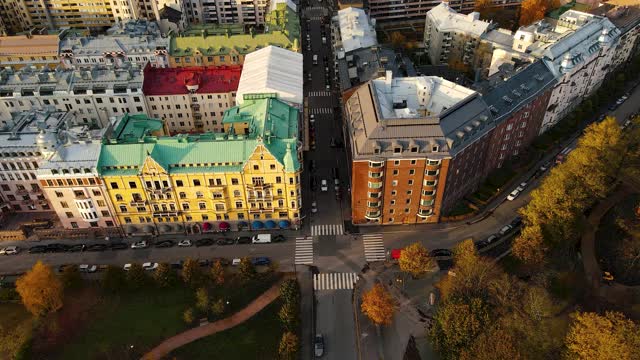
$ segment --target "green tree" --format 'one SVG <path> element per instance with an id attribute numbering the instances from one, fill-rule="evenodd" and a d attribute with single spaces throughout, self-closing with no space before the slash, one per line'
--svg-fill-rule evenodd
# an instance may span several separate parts
<path id="1" fill-rule="evenodd" d="M 106 270 L 102 278 L 102 285 L 104 289 L 108 291 L 115 292 L 122 290 L 126 285 L 126 275 L 123 269 L 115 266 L 109 265 Z"/>
<path id="2" fill-rule="evenodd" d="M 280 298 L 286 303 L 291 303 L 298 304 L 300 299 L 300 288 L 297 279 L 286 279 L 280 286 Z"/>
<path id="3" fill-rule="evenodd" d="M 567 359 L 596 360 L 603 359 L 637 359 L 640 346 L 640 327 L 632 321 L 626 318 L 620 312 L 607 312 L 603 315 L 588 312 L 584 313 L 577 312 L 572 315 L 573 320 L 566 338 Z"/>
<path id="4" fill-rule="evenodd" d="M 415 278 L 419 278 L 428 272 L 435 266 L 435 262 L 425 247 L 420 243 L 414 243 L 409 245 L 402 250 L 399 260 L 398 259 L 400 270 L 409 274 Z"/>
<path id="5" fill-rule="evenodd" d="M 282 305 L 280 310 L 278 314 L 280 320 L 285 329 L 289 331 L 296 331 L 299 321 L 299 317 L 298 315 L 299 311 L 297 303 L 290 303 L 286 302 L 282 304 Z"/>
<path id="6" fill-rule="evenodd" d="M 182 278 L 185 283 L 193 288 L 195 288 L 201 284 L 203 275 L 200 267 L 197 261 L 193 259 L 189 258 L 184 261 L 181 274 Z"/>
<path id="7" fill-rule="evenodd" d="M 296 359 L 299 347 L 299 341 L 297 335 L 291 332 L 285 332 L 282 336 L 279 346 L 279 351 L 280 359 L 285 360 L 291 360 Z"/>
<path id="8" fill-rule="evenodd" d="M 61 277 L 61 279 L 64 289 L 67 290 L 80 288 L 82 285 L 82 278 L 79 271 L 77 266 L 66 266 L 63 270 Z"/>
<path id="9" fill-rule="evenodd" d="M 166 288 L 174 285 L 177 281 L 177 276 L 176 272 L 172 269 L 170 265 L 166 263 L 160 263 L 155 271 L 153 275 L 155 282 L 158 286 L 162 288 Z"/>
<path id="10" fill-rule="evenodd" d="M 191 325 L 194 323 L 195 319 L 195 312 L 193 308 L 188 308 L 184 311 L 183 316 L 183 320 L 187 325 Z"/>
<path id="11" fill-rule="evenodd" d="M 50 267 L 39 261 L 25 274 L 16 280 L 16 290 L 20 295 L 23 304 L 28 311 L 34 315 L 39 317 L 58 310 L 63 306 L 63 285 L 59 278 L 54 274 Z"/>
<path id="12" fill-rule="evenodd" d="M 214 263 L 211 268 L 210 273 L 213 283 L 219 286 L 222 286 L 225 282 L 225 270 L 220 261 L 219 260 L 215 262 Z"/>
<path id="13" fill-rule="evenodd" d="M 241 277 L 244 281 L 248 281 L 253 279 L 256 277 L 257 273 L 256 269 L 254 265 L 248 257 L 243 257 L 239 265 L 239 273 Z"/>
<path id="14" fill-rule="evenodd" d="M 201 287 L 196 290 L 195 299 L 196 297 L 196 308 L 201 311 L 205 312 L 209 309 L 210 301 L 209 294 L 206 288 Z"/>
<path id="15" fill-rule="evenodd" d="M 141 264 L 133 263 L 129 269 L 126 273 L 126 277 L 127 283 L 130 289 L 139 289 L 147 285 L 149 279 L 146 272 L 142 267 Z"/>

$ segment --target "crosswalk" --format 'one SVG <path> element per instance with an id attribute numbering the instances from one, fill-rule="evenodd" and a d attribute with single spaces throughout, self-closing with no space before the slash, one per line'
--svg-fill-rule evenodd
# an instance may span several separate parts
<path id="1" fill-rule="evenodd" d="M 333 109 L 331 108 L 311 108 L 310 111 L 313 114 L 331 114 L 333 111 Z"/>
<path id="2" fill-rule="evenodd" d="M 379 261 L 385 261 L 386 259 L 385 249 L 382 234 L 364 234 L 362 236 L 363 240 L 365 257 L 366 261 L 370 262 Z"/>
<path id="3" fill-rule="evenodd" d="M 323 97 L 330 96 L 333 94 L 329 91 L 310 91 L 308 94 L 309 97 Z"/>
<path id="4" fill-rule="evenodd" d="M 322 16 L 309 16 L 311 17 L 306 17 L 309 19 L 313 21 L 319 21 L 323 20 L 324 17 Z"/>
<path id="5" fill-rule="evenodd" d="M 311 236 L 330 235 L 340 235 L 344 234 L 344 228 L 343 224 L 331 224 L 327 225 L 311 225 Z"/>
<path id="6" fill-rule="evenodd" d="M 297 237 L 295 241 L 295 264 L 298 265 L 313 264 L 313 237 Z"/>
<path id="7" fill-rule="evenodd" d="M 355 284 L 358 279 L 358 275 L 355 273 L 321 273 L 317 274 L 314 274 L 313 282 L 314 290 L 346 290 L 353 289 Z"/>

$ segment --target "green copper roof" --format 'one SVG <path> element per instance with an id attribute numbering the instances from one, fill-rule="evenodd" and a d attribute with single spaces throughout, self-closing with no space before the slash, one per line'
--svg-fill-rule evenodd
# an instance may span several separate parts
<path id="1" fill-rule="evenodd" d="M 113 132 L 112 138 L 121 141 L 128 139 L 131 141 L 137 141 L 147 135 L 151 135 L 152 133 L 163 129 L 163 121 L 158 119 L 150 118 L 143 114 L 129 115 L 131 114 L 125 114 L 118 122 Z"/>
<path id="2" fill-rule="evenodd" d="M 261 137 L 266 139 L 269 135 L 276 138 L 283 139 L 297 138 L 298 134 L 298 116 L 299 110 L 276 98 L 277 94 L 249 94 L 245 95 L 243 104 L 236 106 L 225 111 L 223 119 L 223 124 L 227 124 L 241 122 L 249 123 L 250 132 L 248 136 L 252 138 Z"/>

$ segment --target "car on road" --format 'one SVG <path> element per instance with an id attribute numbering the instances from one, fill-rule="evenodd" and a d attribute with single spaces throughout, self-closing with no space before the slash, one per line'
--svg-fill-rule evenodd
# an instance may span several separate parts
<path id="1" fill-rule="evenodd" d="M 272 242 L 272 238 L 271 234 L 257 234 L 252 237 L 252 244 L 263 244 L 270 243 Z"/>
<path id="2" fill-rule="evenodd" d="M 120 250 L 124 250 L 129 248 L 129 247 L 126 243 L 122 242 L 115 242 L 110 244 L 110 247 L 112 251 Z"/>
<path id="3" fill-rule="evenodd" d="M 512 226 L 510 225 L 506 225 L 502 227 L 499 232 L 500 236 L 504 236 L 506 234 L 511 230 L 512 230 Z"/>
<path id="4" fill-rule="evenodd" d="M 391 252 L 391 258 L 394 260 L 398 260 L 400 258 L 402 251 L 402 249 L 392 249 Z"/>
<path id="5" fill-rule="evenodd" d="M 523 192 L 527 185 L 527 182 L 523 182 L 516 188 L 519 192 Z"/>
<path id="6" fill-rule="evenodd" d="M 178 247 L 191 247 L 192 245 L 192 244 L 191 240 L 182 240 L 178 242 Z"/>
<path id="7" fill-rule="evenodd" d="M 124 265 L 123 268 L 124 271 L 129 271 L 132 266 L 132 264 L 130 263 L 128 263 Z"/>
<path id="8" fill-rule="evenodd" d="M 70 252 L 81 252 L 86 250 L 86 245 L 84 244 L 76 244 L 70 246 L 67 251 Z"/>
<path id="9" fill-rule="evenodd" d="M 339 188 L 340 182 L 338 178 L 335 178 L 334 181 L 334 189 L 335 191 L 339 191 Z"/>
<path id="10" fill-rule="evenodd" d="M 328 191 L 327 179 L 326 181 L 326 179 L 322 179 L 321 182 L 321 191 L 324 192 Z"/>
<path id="11" fill-rule="evenodd" d="M 325 345 L 324 344 L 324 339 L 322 334 L 316 334 L 314 341 L 314 353 L 315 357 L 322 357 L 324 354 Z"/>
<path id="12" fill-rule="evenodd" d="M 149 245 L 147 241 L 145 240 L 140 241 L 135 242 L 131 245 L 131 249 L 143 249 L 148 247 Z"/>
<path id="13" fill-rule="evenodd" d="M 163 241 L 158 242 L 153 245 L 157 248 L 169 248 L 174 246 L 175 244 L 175 242 L 171 240 L 165 240 Z"/>
<path id="14" fill-rule="evenodd" d="M 236 238 L 236 242 L 239 244 L 250 244 L 251 242 L 251 238 L 247 236 L 241 236 Z"/>
<path id="15" fill-rule="evenodd" d="M 551 162 L 549 161 L 545 163 L 541 166 L 540 167 L 540 171 L 542 171 L 543 172 L 548 170 L 551 166 Z"/>
<path id="16" fill-rule="evenodd" d="M 87 251 L 92 252 L 101 252 L 107 250 L 108 246 L 105 244 L 95 244 L 87 246 Z"/>
<path id="17" fill-rule="evenodd" d="M 309 121 L 312 123 L 316 122 L 315 121 L 315 116 L 314 114 L 310 114 L 309 117 Z"/>
<path id="18" fill-rule="evenodd" d="M 627 119 L 621 127 L 622 129 L 626 129 L 628 127 L 632 124 L 632 120 L 629 119 L 628 121 Z"/>
<path id="19" fill-rule="evenodd" d="M 512 201 L 516 199 L 519 196 L 520 192 L 518 189 L 514 189 L 507 197 L 507 200 Z"/>
<path id="20" fill-rule="evenodd" d="M 430 256 L 433 257 L 441 257 L 441 256 L 445 257 L 449 257 L 453 256 L 453 252 L 451 250 L 447 249 L 435 249 L 430 252 Z"/>
<path id="21" fill-rule="evenodd" d="M 310 188 L 313 192 L 314 191 L 317 189 L 317 182 L 315 178 L 316 177 L 311 177 L 310 180 Z"/>
<path id="22" fill-rule="evenodd" d="M 28 252 L 31 253 L 45 253 L 47 249 L 46 250 L 46 246 L 42 245 L 37 245 L 30 248 L 29 248 Z"/>
<path id="23" fill-rule="evenodd" d="M 158 263 L 152 262 L 145 262 L 144 264 L 143 262 L 142 268 L 147 271 L 152 271 L 157 269 L 159 265 Z"/>
<path id="24" fill-rule="evenodd" d="M 20 248 L 16 246 L 9 246 L 0 250 L 0 255 L 14 255 L 19 253 L 20 252 Z"/>
<path id="25" fill-rule="evenodd" d="M 268 257 L 255 257 L 251 259 L 252 264 L 256 266 L 267 265 L 268 265 L 272 262 L 271 261 Z"/>
<path id="26" fill-rule="evenodd" d="M 317 213 L 318 209 L 317 208 L 317 204 L 314 200 L 311 205 L 311 212 L 313 213 Z"/>
<path id="27" fill-rule="evenodd" d="M 222 246 L 229 245 L 233 245 L 235 242 L 235 240 L 230 238 L 218 238 L 216 241 L 216 245 Z"/>
<path id="28" fill-rule="evenodd" d="M 83 264 L 78 266 L 78 271 L 84 273 L 93 273 L 97 271 L 97 267 L 98 266 L 94 265 Z"/>
<path id="29" fill-rule="evenodd" d="M 519 216 L 518 216 L 511 221 L 510 225 L 514 228 L 516 228 L 522 225 L 523 222 L 521 217 Z"/>
<path id="30" fill-rule="evenodd" d="M 279 234 L 274 236 L 273 235 L 272 242 L 276 243 L 280 242 L 284 242 L 286 241 L 286 237 L 283 235 Z"/>
<path id="31" fill-rule="evenodd" d="M 222 257 L 216 257 L 212 258 L 212 263 L 215 264 L 216 262 L 220 262 L 221 265 L 226 267 L 230 265 L 230 261 L 226 258 Z"/>
<path id="32" fill-rule="evenodd" d="M 212 261 L 207 259 L 198 259 L 198 265 L 202 267 L 210 267 L 212 265 Z"/>
<path id="33" fill-rule="evenodd" d="M 241 263 L 241 259 L 239 258 L 234 258 L 232 261 L 232 266 L 237 266 Z"/>
<path id="34" fill-rule="evenodd" d="M 213 245 L 214 243 L 213 239 L 205 238 L 201 239 L 196 240 L 195 245 L 196 247 L 209 246 Z"/>

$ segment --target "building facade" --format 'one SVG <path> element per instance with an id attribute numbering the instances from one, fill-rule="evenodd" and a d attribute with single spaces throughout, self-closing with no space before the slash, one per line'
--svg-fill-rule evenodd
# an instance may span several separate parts
<path id="1" fill-rule="evenodd" d="M 185 6 L 188 22 L 195 24 L 234 24 L 261 25 L 265 25 L 265 16 L 268 9 L 269 1 L 265 0 L 241 0 L 232 2 L 220 0 L 211 1 L 195 0 L 187 0 Z"/>
<path id="2" fill-rule="evenodd" d="M 143 92 L 149 113 L 152 117 L 162 119 L 166 122 L 168 130 L 171 134 L 195 132 L 222 132 L 224 111 L 236 105 L 236 93 L 241 75 L 242 66 L 220 67 L 198 67 L 161 69 L 148 66 L 144 71 L 144 79 Z"/>
<path id="3" fill-rule="evenodd" d="M 36 66 L 40 68 L 54 68 L 59 65 L 58 50 L 58 46 L 60 39 L 58 35 L 17 35 L 15 36 L 0 36 L 0 67 L 11 67 L 15 69 L 19 69 L 26 66 Z"/>
<path id="4" fill-rule="evenodd" d="M 99 30 L 106 27 L 113 25 L 114 20 L 111 8 L 111 1 L 107 0 L 89 0 L 81 3 L 62 0 L 44 0 L 40 1 L 18 0 L 2 0 L 2 15 L 5 20 L 9 22 L 8 26 L 13 33 L 28 31 L 34 28 L 62 29 L 69 28 L 90 28 Z"/>
<path id="5" fill-rule="evenodd" d="M 383 23 L 416 21 L 421 23 L 425 21 L 425 17 L 428 11 L 440 5 L 443 1 L 435 0 L 419 0 L 399 3 L 392 0 L 369 0 L 368 5 L 370 12 L 370 16 L 378 21 Z M 467 14 L 475 10 L 475 0 L 452 0 L 447 2 L 450 7 L 459 12 Z M 504 8 L 516 8 L 520 6 L 521 0 L 492 0 L 493 7 Z"/>
<path id="6" fill-rule="evenodd" d="M 490 133 L 494 126 L 488 107 L 479 94 L 471 90 L 437 77 L 393 78 L 389 72 L 386 77 L 371 81 L 354 90 L 345 103 L 345 118 L 350 145 L 352 172 L 351 177 L 352 219 L 355 224 L 409 224 L 438 222 L 443 212 L 452 208 L 461 197 L 476 189 L 483 178 L 484 156 L 488 149 Z"/>
<path id="7" fill-rule="evenodd" d="M 199 232 L 231 226 L 258 229 L 264 227 L 288 227 L 299 223 L 301 205 L 301 157 L 297 138 L 298 110 L 275 98 L 264 95 L 254 95 L 252 100 L 246 99 L 243 105 L 229 109 L 224 116 L 225 133 L 193 135 L 181 135 L 170 137 L 131 136 L 127 139 L 115 138 L 103 146 L 100 156 L 99 169 L 119 222 L 126 234 L 185 232 Z"/>

